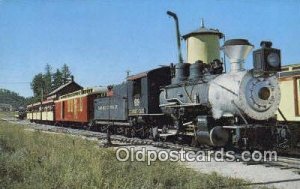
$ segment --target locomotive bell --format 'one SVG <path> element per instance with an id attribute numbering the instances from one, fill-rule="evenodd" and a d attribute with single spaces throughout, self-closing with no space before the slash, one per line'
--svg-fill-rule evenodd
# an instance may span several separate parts
<path id="1" fill-rule="evenodd" d="M 233 39 L 231 40 L 227 40 L 224 44 L 222 48 L 222 49 L 226 55 L 229 59 L 231 63 L 231 72 L 236 72 L 244 70 L 244 62 L 249 53 L 253 48 L 254 46 L 247 41 L 249 40 L 243 39 Z"/>

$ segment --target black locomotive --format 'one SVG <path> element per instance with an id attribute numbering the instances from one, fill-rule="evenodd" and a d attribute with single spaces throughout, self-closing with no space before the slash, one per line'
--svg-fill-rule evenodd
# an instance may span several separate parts
<path id="1" fill-rule="evenodd" d="M 272 48 L 272 43 L 263 41 L 260 48 L 254 52 L 254 67 L 251 71 L 244 69 L 243 64 L 249 52 L 254 48 L 246 39 L 235 39 L 226 41 L 221 49 L 230 60 L 231 68 L 229 72 L 224 72 L 224 63 L 217 57 L 210 62 L 199 60 L 189 63 L 184 63 L 181 54 L 180 34 L 179 30 L 178 19 L 175 13 L 169 12 L 167 13 L 175 19 L 179 56 L 179 63 L 159 68 L 128 77 L 125 83 L 109 87 L 107 91 L 110 95 L 105 95 L 94 100 L 94 125 L 104 131 L 110 126 L 114 132 L 132 137 L 137 136 L 143 138 L 147 137 L 164 140 L 169 138 L 174 140 L 181 141 L 196 145 L 224 146 L 229 145 L 244 147 L 268 148 L 274 146 L 274 142 L 280 143 L 287 140 L 286 136 L 279 133 L 288 133 L 287 128 L 276 126 L 275 112 L 278 108 L 280 100 L 280 91 L 276 76 L 276 72 L 281 68 L 280 55 L 280 50 Z M 224 36 L 217 30 L 207 29 L 202 26 L 199 31 L 186 35 L 190 37 L 194 35 L 202 40 L 202 36 L 210 35 L 218 38 Z M 207 48 L 210 48 L 208 43 Z"/>

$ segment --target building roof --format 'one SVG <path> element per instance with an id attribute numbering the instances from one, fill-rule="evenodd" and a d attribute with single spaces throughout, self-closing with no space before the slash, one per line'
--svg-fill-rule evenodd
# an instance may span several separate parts
<path id="1" fill-rule="evenodd" d="M 80 86 L 82 88 L 80 85 L 75 82 L 75 81 L 72 80 L 66 83 L 67 84 L 62 85 L 48 94 L 48 96 L 54 95 L 55 94 L 63 89 L 68 86 L 72 84 L 74 84 Z"/>

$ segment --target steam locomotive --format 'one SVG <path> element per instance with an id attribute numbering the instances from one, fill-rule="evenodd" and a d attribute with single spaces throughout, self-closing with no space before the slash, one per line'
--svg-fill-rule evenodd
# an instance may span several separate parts
<path id="1" fill-rule="evenodd" d="M 281 57 L 280 50 L 272 47 L 272 43 L 268 41 L 261 41 L 261 48 L 253 51 L 253 69 L 247 71 L 244 67 L 244 62 L 247 56 L 254 46 L 245 39 L 235 39 L 227 40 L 221 48 L 219 40 L 226 37 L 218 30 L 205 28 L 203 23 L 200 29 L 183 36 L 187 43 L 187 63 L 184 63 L 181 53 L 181 43 L 178 19 L 175 13 L 168 11 L 168 15 L 174 18 L 176 27 L 179 63 L 161 67 L 134 75 L 128 76 L 124 83 L 103 88 L 83 90 L 61 96 L 57 99 L 43 104 L 47 104 L 48 110 L 53 116 L 47 122 L 53 124 L 75 124 L 99 130 L 103 132 L 109 130 L 118 134 L 122 134 L 132 137 L 150 138 L 164 140 L 170 139 L 196 145 L 225 146 L 236 146 L 240 148 L 268 148 L 285 144 L 289 137 L 287 128 L 277 123 L 275 117 L 280 101 L 280 91 L 276 76 L 281 67 Z M 29 108 L 27 117 L 33 121 L 44 122 L 37 114 L 34 120 L 34 113 L 46 111 L 42 106 L 35 110 Z M 220 54 L 220 48 L 230 61 L 231 69 L 226 72 L 224 64 L 225 58 L 221 62 Z"/>

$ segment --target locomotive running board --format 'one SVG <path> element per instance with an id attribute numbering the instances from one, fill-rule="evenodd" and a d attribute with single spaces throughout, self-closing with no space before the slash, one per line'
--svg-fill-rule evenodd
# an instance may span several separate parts
<path id="1" fill-rule="evenodd" d="M 166 137 L 171 136 L 175 136 L 177 134 L 159 134 L 160 137 Z"/>
<path id="2" fill-rule="evenodd" d="M 243 128 L 249 128 L 249 124 L 248 126 L 244 125 L 245 126 L 220 126 L 225 129 L 230 129 Z"/>
<path id="3" fill-rule="evenodd" d="M 128 123 L 119 122 L 111 121 L 95 121 L 96 124 L 109 125 L 107 124 L 114 125 L 129 126 L 131 125 Z"/>
<path id="4" fill-rule="evenodd" d="M 238 125 L 228 126 L 221 126 L 222 128 L 227 129 L 232 129 L 243 128 L 241 129 L 245 128 L 249 128 L 247 129 L 251 128 L 266 127 L 271 127 L 267 125 L 256 125 L 250 124 L 248 125 L 242 125 L 236 126 Z"/>
<path id="5" fill-rule="evenodd" d="M 186 104 L 182 104 L 178 105 L 172 104 L 165 104 L 159 105 L 159 107 L 172 108 L 184 107 L 195 106 L 201 106 L 201 104 L 192 103 L 188 103 Z"/>
<path id="6" fill-rule="evenodd" d="M 130 114 L 127 116 L 163 116 L 166 114 Z"/>
<path id="7" fill-rule="evenodd" d="M 177 132 L 177 130 L 170 130 L 166 133 L 161 133 L 162 131 L 162 129 L 158 129 L 159 133 L 160 133 L 159 136 L 161 137 L 165 137 L 179 135 L 183 134 L 186 135 L 190 136 L 194 136 L 194 133 L 192 132 Z"/>

